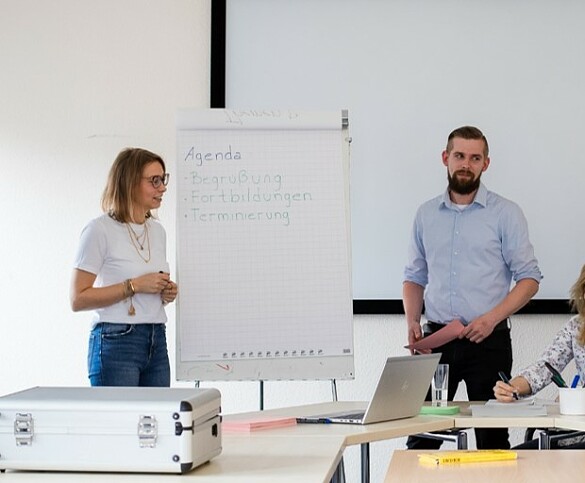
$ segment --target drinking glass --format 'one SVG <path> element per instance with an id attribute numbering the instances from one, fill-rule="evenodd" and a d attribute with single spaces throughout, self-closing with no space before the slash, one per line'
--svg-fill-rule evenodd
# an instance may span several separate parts
<path id="1" fill-rule="evenodd" d="M 447 406 L 448 396 L 448 388 L 449 364 L 438 364 L 438 365 L 432 380 L 432 406 Z"/>

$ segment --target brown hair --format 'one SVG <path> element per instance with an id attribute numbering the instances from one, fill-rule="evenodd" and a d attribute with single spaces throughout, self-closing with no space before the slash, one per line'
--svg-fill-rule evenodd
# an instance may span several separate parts
<path id="1" fill-rule="evenodd" d="M 579 318 L 580 326 L 577 341 L 581 346 L 585 346 L 585 264 L 581 270 L 579 277 L 572 287 L 570 293 L 570 300 L 571 308 L 577 312 Z"/>
<path id="2" fill-rule="evenodd" d="M 452 131 L 448 137 L 447 145 L 446 149 L 447 153 L 450 153 L 453 147 L 453 138 L 461 138 L 469 140 L 482 140 L 484 143 L 484 156 L 487 158 L 489 154 L 489 149 L 487 140 L 483 133 L 477 128 L 472 126 L 463 126 Z"/>
<path id="3" fill-rule="evenodd" d="M 166 173 L 165 163 L 160 156 L 144 149 L 138 148 L 127 148 L 119 153 L 110 169 L 107 182 L 102 195 L 101 204 L 103 211 L 108 213 L 115 219 L 120 222 L 125 223 L 132 221 L 133 211 L 133 202 L 135 193 L 142 180 L 142 174 L 145 166 L 153 162 L 159 162 Z M 153 216 L 149 211 L 146 215 L 147 218 Z"/>

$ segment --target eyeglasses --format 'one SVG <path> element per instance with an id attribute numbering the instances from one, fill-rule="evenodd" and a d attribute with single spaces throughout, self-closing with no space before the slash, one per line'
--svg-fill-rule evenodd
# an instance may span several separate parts
<path id="1" fill-rule="evenodd" d="M 169 179 L 170 174 L 166 172 L 163 176 L 157 175 L 149 177 L 143 177 L 143 179 L 147 179 L 153 186 L 154 188 L 158 188 L 162 185 L 167 186 Z"/>

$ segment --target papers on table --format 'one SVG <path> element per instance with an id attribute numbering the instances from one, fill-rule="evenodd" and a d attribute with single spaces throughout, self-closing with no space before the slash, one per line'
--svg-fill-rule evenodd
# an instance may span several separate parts
<path id="1" fill-rule="evenodd" d="M 506 403 L 495 400 L 490 400 L 482 405 L 470 405 L 472 416 L 477 417 L 530 417 L 547 416 L 547 409 L 545 405 L 539 402 L 538 403 L 534 397 L 522 400 Z"/>
<path id="2" fill-rule="evenodd" d="M 247 432 L 279 428 L 296 425 L 296 418 L 292 417 L 286 417 L 282 418 L 260 418 L 248 420 L 224 420 L 222 423 L 222 430 L 225 432 Z"/>

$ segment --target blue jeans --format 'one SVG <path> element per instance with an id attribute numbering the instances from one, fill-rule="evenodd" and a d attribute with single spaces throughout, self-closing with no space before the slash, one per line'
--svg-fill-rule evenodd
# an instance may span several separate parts
<path id="1" fill-rule="evenodd" d="M 167 349 L 165 324 L 137 324 L 115 323 L 99 323 L 91 331 L 89 340 L 88 361 L 89 378 L 92 386 L 145 386 L 170 387 L 170 367 Z"/>

